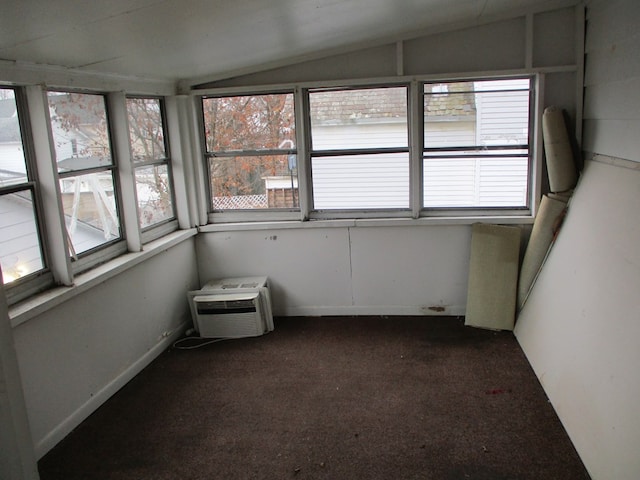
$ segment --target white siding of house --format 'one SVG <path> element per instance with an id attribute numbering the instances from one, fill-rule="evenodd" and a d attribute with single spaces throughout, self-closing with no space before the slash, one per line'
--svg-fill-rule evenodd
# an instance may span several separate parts
<path id="1" fill-rule="evenodd" d="M 527 186 L 528 164 L 527 158 L 491 158 L 487 159 L 469 158 L 448 158 L 446 159 L 425 159 L 423 172 L 424 176 L 424 206 L 429 207 L 443 207 L 476 206 L 482 207 L 527 206 Z"/>
<path id="2" fill-rule="evenodd" d="M 324 157 L 312 158 L 314 205 L 316 209 L 383 208 L 409 208 L 409 161 L 407 152 L 397 154 L 359 155 Z"/>
<path id="3" fill-rule="evenodd" d="M 319 150 L 367 148 L 408 147 L 408 132 L 406 122 L 379 122 L 362 120 L 349 125 L 318 125 L 312 127 L 312 150 Z"/>
<path id="4" fill-rule="evenodd" d="M 3 238 L 0 242 L 0 261 L 6 282 L 9 276 L 16 278 L 25 274 L 40 270 L 43 266 L 40 249 L 36 224 L 35 224 L 32 204 L 27 200 L 18 199 L 16 195 L 0 196 L 0 223 L 3 227 Z"/>
<path id="5" fill-rule="evenodd" d="M 478 145 L 495 145 L 524 144 L 528 143 L 529 112 L 529 91 L 518 91 L 516 92 L 484 93 L 476 95 L 476 104 L 478 111 Z"/>

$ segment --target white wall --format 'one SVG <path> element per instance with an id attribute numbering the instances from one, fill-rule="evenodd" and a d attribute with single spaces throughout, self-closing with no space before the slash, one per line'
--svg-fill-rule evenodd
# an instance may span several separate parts
<path id="1" fill-rule="evenodd" d="M 552 403 L 594 480 L 640 478 L 640 458 L 637 453 L 640 442 L 640 418 L 638 414 L 640 350 L 636 344 L 640 334 L 640 232 L 640 164 L 636 170 L 589 161 L 574 197 L 560 235 L 516 324 L 516 335 Z"/>
<path id="2" fill-rule="evenodd" d="M 584 144 L 588 160 L 559 237 L 516 324 L 516 335 L 591 475 L 594 480 L 630 480 L 640 478 L 640 418 L 638 414 L 640 350 L 637 345 L 640 329 L 640 142 L 640 57 L 637 53 L 640 42 L 640 4 L 635 0 L 594 1 L 588 4 L 586 54 Z"/>
<path id="3" fill-rule="evenodd" d="M 319 314 L 463 314 L 466 297 L 470 225 L 364 227 L 355 225 L 324 228 L 253 230 L 201 233 L 195 241 L 186 241 L 13 328 L 14 339 L 36 453 L 41 456 L 169 344 L 163 334 L 177 330 L 189 317 L 184 292 L 198 286 L 198 268 L 201 282 L 213 277 L 266 273 L 272 280 L 276 315 Z M 575 119 L 578 113 L 575 84 L 579 69 L 574 34 L 574 8 L 534 15 L 503 20 L 492 25 L 474 26 L 447 33 L 428 34 L 405 43 L 401 59 L 395 43 L 229 81 L 227 85 L 382 76 L 395 75 L 401 65 L 404 74 L 447 74 L 479 70 L 544 68 L 546 73 L 544 105 L 559 104 Z M 108 79 L 76 79 L 78 88 L 96 86 L 109 91 Z M 544 48 L 548 25 L 555 25 L 552 48 Z"/>
<path id="4" fill-rule="evenodd" d="M 619 0 L 611 1 L 600 0 L 589 3 L 587 22 L 585 78 L 584 129 L 584 150 L 640 162 L 640 70 L 640 2 L 632 0 Z"/>
<path id="5" fill-rule="evenodd" d="M 196 240 L 202 282 L 221 276 L 267 275 L 271 283 L 275 314 L 288 316 L 303 315 L 431 314 L 462 315 L 466 301 L 467 277 L 470 242 L 470 226 L 461 226 L 363 227 L 346 227 L 268 230 L 201 233 Z"/>
<path id="6" fill-rule="evenodd" d="M 463 314 L 465 309 L 470 237 L 470 225 L 456 225 L 367 227 L 355 226 L 318 228 L 309 225 L 301 229 L 240 230 L 229 227 L 228 231 L 201 233 L 197 240 L 201 282 L 218 275 L 229 276 L 259 274 L 268 275 L 273 281 L 276 313 L 281 315 L 394 313 L 399 314 Z M 499 19 L 489 24 L 462 26 L 451 31 L 425 32 L 395 44 L 380 46 L 210 83 L 201 88 L 233 87 L 327 80 L 352 80 L 368 76 L 417 75 L 450 75 L 497 70 L 523 72 L 539 70 L 545 74 L 543 106 L 557 105 L 565 109 L 571 118 L 579 117 L 577 79 L 581 72 L 581 38 L 577 23 L 582 18 L 580 7 L 566 8 Z"/>
<path id="7" fill-rule="evenodd" d="M 129 269 L 85 292 L 15 327 L 13 333 L 23 384 L 26 404 L 37 455 L 42 456 L 102 403 L 159 354 L 190 320 L 186 291 L 197 287 L 196 259 L 193 239 L 189 239 Z"/>

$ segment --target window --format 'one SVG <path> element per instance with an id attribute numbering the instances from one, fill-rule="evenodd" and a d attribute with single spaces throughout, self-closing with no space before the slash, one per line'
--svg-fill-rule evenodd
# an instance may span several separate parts
<path id="1" fill-rule="evenodd" d="M 529 140 L 531 79 L 488 80 L 424 84 L 423 207 L 428 208 L 527 208 L 529 199 L 530 157 Z"/>
<path id="2" fill-rule="evenodd" d="M 296 85 L 294 93 L 240 94 L 229 96 L 220 91 L 203 95 L 205 154 L 211 198 L 209 218 L 213 221 L 257 221 L 269 219 L 308 219 L 452 216 L 514 216 L 529 213 L 533 196 L 536 149 L 532 143 L 533 133 L 535 76 L 430 81 L 414 79 L 401 83 L 378 83 L 326 86 L 317 83 Z M 262 211 L 273 209 L 300 208 L 298 217 L 266 215 Z M 252 216 L 222 216 L 220 212 L 244 210 L 255 212 Z M 294 117 L 293 104 L 299 109 Z"/>
<path id="3" fill-rule="evenodd" d="M 313 204 L 314 210 L 383 209 L 406 209 L 410 207 L 409 186 L 409 149 L 407 111 L 407 88 L 403 86 L 396 87 L 348 89 L 318 89 L 309 91 L 309 109 L 311 140 L 311 165 Z"/>
<path id="4" fill-rule="evenodd" d="M 210 207 L 213 211 L 287 209 L 299 209 L 296 138 L 293 93 L 273 93 L 275 94 L 211 97 L 202 99 L 206 153 L 210 198 Z"/>
<path id="5" fill-rule="evenodd" d="M 24 133 L 23 118 L 21 107 L 23 103 L 18 91 L 11 88 L 0 88 L 0 262 L 4 284 L 14 285 L 46 269 L 37 201 L 38 195 L 29 150 L 24 147 L 29 137 Z"/>
<path id="6" fill-rule="evenodd" d="M 127 98 L 127 108 L 130 146 L 134 167 L 139 225 L 144 230 L 171 220 L 175 218 L 172 182 L 165 131 L 163 103 L 157 98 Z"/>
<path id="7" fill-rule="evenodd" d="M 51 91 L 47 93 L 60 192 L 69 242 L 70 257 L 76 259 L 81 255 L 112 243 L 122 238 L 117 191 L 115 163 L 113 157 L 104 95 Z"/>

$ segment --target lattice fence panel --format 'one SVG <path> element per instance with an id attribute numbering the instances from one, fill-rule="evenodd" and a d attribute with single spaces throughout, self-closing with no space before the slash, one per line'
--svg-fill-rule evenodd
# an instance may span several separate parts
<path id="1" fill-rule="evenodd" d="M 267 196 L 266 193 L 261 195 L 250 195 L 236 196 L 214 197 L 213 200 L 213 207 L 215 210 L 238 209 L 251 209 L 268 208 Z"/>

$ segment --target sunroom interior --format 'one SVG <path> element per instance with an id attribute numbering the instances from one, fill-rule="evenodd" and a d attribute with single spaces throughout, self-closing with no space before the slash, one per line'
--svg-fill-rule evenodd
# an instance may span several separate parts
<path id="1" fill-rule="evenodd" d="M 551 106 L 562 110 L 579 173 L 562 226 L 515 321 L 514 333 L 592 479 L 639 477 L 640 418 L 637 414 L 640 317 L 640 134 L 640 5 L 633 0 L 403 1 L 286 2 L 119 1 L 101 5 L 31 0 L 4 5 L 0 33 L 0 205 L 3 285 L 0 303 L 1 386 L 2 425 L 2 478 L 37 478 L 35 463 L 193 325 L 186 294 L 214 278 L 266 275 L 269 279 L 275 316 L 386 315 L 466 315 L 472 226 L 479 223 L 519 227 L 523 253 L 543 197 L 553 191 L 544 157 L 542 115 Z M 272 143 L 252 142 L 250 128 L 233 130 L 241 139 L 219 133 L 240 107 L 265 101 L 251 115 L 264 115 L 271 99 L 281 106 L 279 131 Z M 478 172 L 498 159 L 500 176 L 514 178 L 506 190 L 492 181 L 442 186 L 449 179 L 439 160 Z M 494 124 L 515 133 L 507 141 L 488 143 L 479 126 L 496 101 L 515 93 L 519 99 Z M 35 232 L 36 243 L 23 248 L 34 261 L 27 267 L 5 245 L 19 237 L 18 223 Z M 132 134 L 140 105 L 152 116 L 154 141 Z M 19 168 L 6 150 L 17 140 L 21 146 Z M 107 157 L 85 139 L 100 137 L 108 147 Z M 352 96 L 367 101 L 367 111 L 349 105 Z"/>

